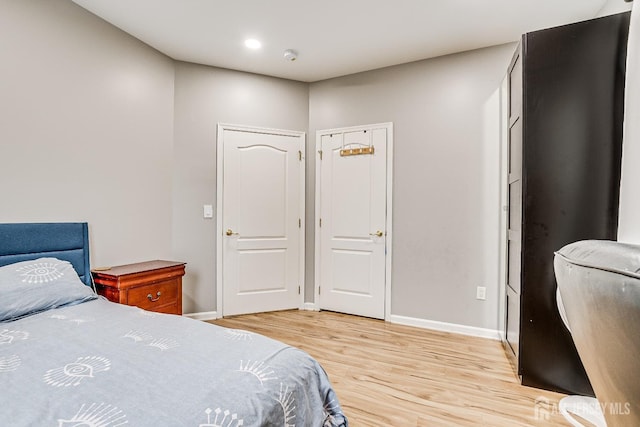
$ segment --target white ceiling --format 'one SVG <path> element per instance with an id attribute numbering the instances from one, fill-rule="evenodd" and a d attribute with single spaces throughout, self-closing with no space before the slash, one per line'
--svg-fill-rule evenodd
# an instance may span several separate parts
<path id="1" fill-rule="evenodd" d="M 72 0 L 77 4 L 174 59 L 184 61 L 309 82 L 518 40 L 522 33 L 596 17 L 607 4 L 606 0 L 259 0 Z M 244 40 L 251 37 L 261 40 L 263 45 L 260 50 L 252 51 L 244 47 Z M 286 61 L 283 57 L 284 49 L 295 49 L 300 54 L 295 62 Z"/>

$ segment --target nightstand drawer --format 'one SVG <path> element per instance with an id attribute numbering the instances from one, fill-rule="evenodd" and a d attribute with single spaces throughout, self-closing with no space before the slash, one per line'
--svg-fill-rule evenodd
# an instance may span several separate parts
<path id="1" fill-rule="evenodd" d="M 147 285 L 131 288 L 128 293 L 128 304 L 137 306 L 144 309 L 155 311 L 161 307 L 168 305 L 175 306 L 178 301 L 178 290 L 180 284 L 178 278 Z"/>

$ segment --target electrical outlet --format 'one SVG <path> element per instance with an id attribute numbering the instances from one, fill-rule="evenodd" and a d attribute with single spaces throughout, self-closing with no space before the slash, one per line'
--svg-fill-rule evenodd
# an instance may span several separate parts
<path id="1" fill-rule="evenodd" d="M 481 300 L 485 300 L 486 298 L 486 287 L 478 286 L 477 288 L 476 299 Z"/>

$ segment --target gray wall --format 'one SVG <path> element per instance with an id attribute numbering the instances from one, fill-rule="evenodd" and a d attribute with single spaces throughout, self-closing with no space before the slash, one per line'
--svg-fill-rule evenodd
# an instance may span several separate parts
<path id="1" fill-rule="evenodd" d="M 175 87 L 175 123 L 173 197 L 173 256 L 189 262 L 184 281 L 183 305 L 185 313 L 214 311 L 216 307 L 215 267 L 216 259 L 216 246 L 215 219 L 203 219 L 203 204 L 216 205 L 216 124 L 221 123 L 306 131 L 308 124 L 308 84 L 180 62 L 176 64 Z"/>
<path id="2" fill-rule="evenodd" d="M 315 149 L 315 130 L 383 122 L 394 122 L 393 250 L 391 314 L 496 330 L 498 326 L 500 178 L 499 139 L 500 102 L 497 93 L 515 47 L 510 44 L 392 67 L 311 84 L 308 150 Z M 315 174 L 314 157 L 309 155 L 307 221 L 311 224 L 309 216 L 314 210 L 313 189 Z M 312 292 L 313 264 L 313 233 L 310 229 L 307 235 L 307 293 Z M 487 286 L 487 301 L 475 300 L 477 286 Z"/>
<path id="3" fill-rule="evenodd" d="M 308 152 L 314 152 L 316 129 L 393 121 L 395 134 L 393 303 L 391 314 L 493 329 L 497 328 L 497 257 L 499 188 L 498 103 L 495 96 L 514 46 L 508 45 L 428 60 L 312 84 L 301 83 L 173 61 L 66 0 L 1 1 L 0 6 L 0 56 L 0 181 L 2 185 L 1 222 L 38 221 L 89 221 L 94 265 L 112 265 L 159 257 L 188 261 L 184 300 L 184 312 L 215 311 L 215 220 L 202 219 L 202 204 L 216 204 L 216 126 L 218 122 L 308 131 Z M 307 155 L 307 222 L 314 225 L 314 156 Z M 313 227 L 307 227 L 307 300 L 312 301 L 313 277 Z M 475 286 L 487 286 L 487 302 L 475 301 Z"/>
<path id="4" fill-rule="evenodd" d="M 171 236 L 173 140 L 173 61 L 66 0 L 3 0 L 0 4 L 0 222 L 89 221 L 93 265 L 112 265 L 156 258 L 171 258 Z"/>

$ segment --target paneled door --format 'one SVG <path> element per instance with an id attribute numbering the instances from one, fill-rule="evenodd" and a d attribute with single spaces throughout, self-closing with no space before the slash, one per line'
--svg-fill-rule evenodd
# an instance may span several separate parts
<path id="1" fill-rule="evenodd" d="M 319 147 L 317 194 L 317 211 L 319 215 L 316 231 L 317 247 L 316 267 L 317 273 L 316 280 L 320 309 L 383 319 L 385 315 L 385 306 L 390 265 L 390 188 L 390 164 L 388 155 L 391 135 L 391 124 L 384 124 L 319 132 L 317 139 Z"/>
<path id="2" fill-rule="evenodd" d="M 521 51 L 519 48 L 513 57 L 508 74 L 509 83 L 507 156 L 508 168 L 507 194 L 508 200 L 507 232 L 506 317 L 505 321 L 506 341 L 517 363 L 519 353 L 520 339 L 520 297 L 521 291 L 520 280 L 521 276 L 522 204 L 522 155 L 523 151 L 522 128 L 522 60 Z"/>
<path id="3" fill-rule="evenodd" d="M 301 289 L 303 285 L 304 243 L 304 133 L 219 125 L 218 144 L 222 144 L 217 153 L 224 157 L 217 162 L 223 169 L 218 175 L 222 180 L 219 186 L 218 248 L 221 253 L 221 264 L 222 312 L 224 316 L 297 308 L 302 304 Z"/>

